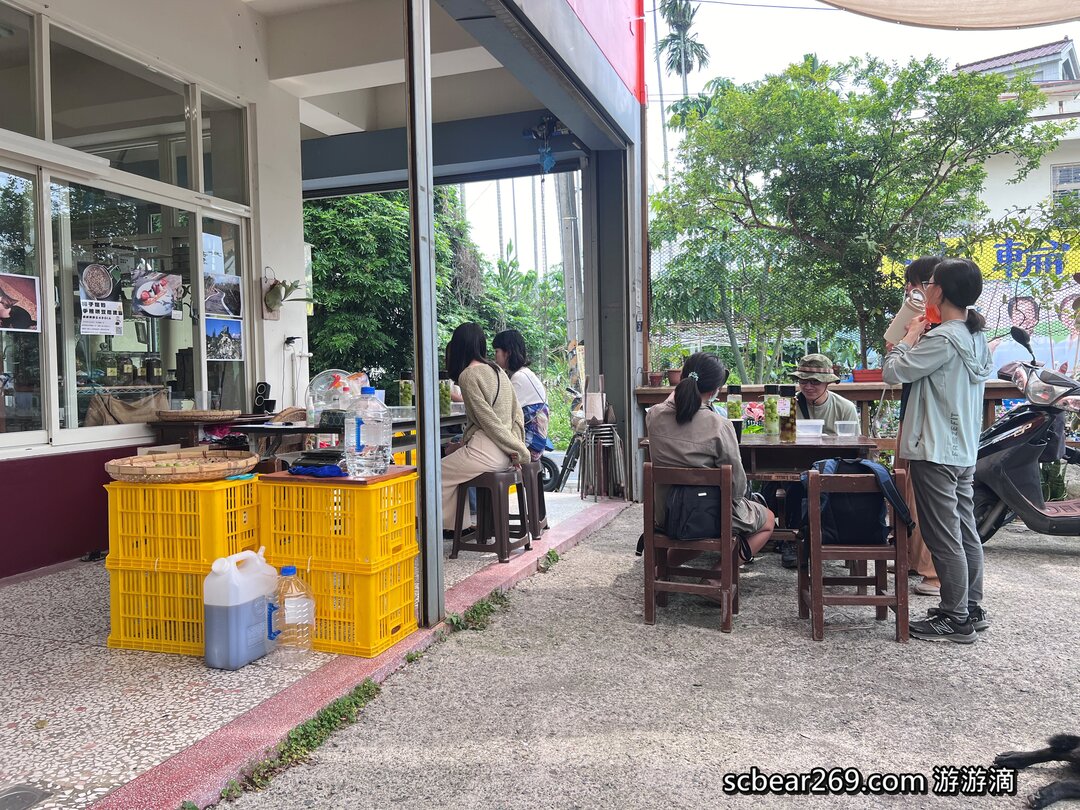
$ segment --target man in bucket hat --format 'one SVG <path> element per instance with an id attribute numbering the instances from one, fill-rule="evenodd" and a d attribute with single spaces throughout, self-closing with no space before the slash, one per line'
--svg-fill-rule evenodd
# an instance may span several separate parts
<path id="1" fill-rule="evenodd" d="M 836 382 L 840 379 L 834 374 L 832 361 L 824 354 L 809 354 L 802 358 L 792 375 L 796 379 L 800 390 L 797 396 L 799 407 L 797 418 L 819 419 L 824 421 L 823 433 L 827 435 L 836 435 L 836 421 L 858 421 L 858 414 L 855 404 L 828 389 L 830 383 Z"/>
<path id="2" fill-rule="evenodd" d="M 832 372 L 833 362 L 824 354 L 808 354 L 801 359 L 792 374 L 799 386 L 797 418 L 823 420 L 823 434 L 836 435 L 836 421 L 859 419 L 856 406 L 850 401 L 828 390 L 828 385 L 840 379 Z M 796 526 L 801 518 L 802 504 L 805 492 L 801 481 L 785 485 L 785 513 L 787 526 Z M 776 546 L 781 553 L 781 565 L 786 568 L 796 568 L 798 564 L 797 544 L 793 542 L 781 542 Z M 766 501 L 771 496 L 775 499 L 773 492 L 766 492 Z M 774 512 L 779 505 L 773 501 Z"/>

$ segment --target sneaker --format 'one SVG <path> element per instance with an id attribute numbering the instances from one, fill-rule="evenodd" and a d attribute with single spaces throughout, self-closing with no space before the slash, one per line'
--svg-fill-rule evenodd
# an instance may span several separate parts
<path id="1" fill-rule="evenodd" d="M 917 583 L 913 588 L 913 592 L 918 595 L 936 597 L 940 597 L 940 587 L 927 584 L 925 579 Z"/>
<path id="2" fill-rule="evenodd" d="M 969 618 L 976 632 L 982 632 L 990 628 L 990 623 L 987 612 L 982 608 L 977 606 L 973 608 L 969 608 Z M 932 607 L 927 612 L 928 619 L 943 615 L 939 607 Z"/>
<path id="3" fill-rule="evenodd" d="M 911 622 L 909 628 L 910 636 L 929 641 L 951 641 L 959 643 L 971 643 L 976 640 L 977 635 L 971 620 L 961 623 L 947 616 L 939 615 L 921 621 Z"/>
<path id="4" fill-rule="evenodd" d="M 798 567 L 798 547 L 796 543 L 792 542 L 783 542 L 781 549 L 781 565 L 785 568 L 790 569 L 794 569 Z"/>

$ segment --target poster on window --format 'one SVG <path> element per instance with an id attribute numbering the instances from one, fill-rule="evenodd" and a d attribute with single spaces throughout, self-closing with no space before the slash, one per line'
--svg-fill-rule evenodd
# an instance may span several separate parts
<path id="1" fill-rule="evenodd" d="M 92 263 L 78 263 L 81 317 L 79 330 L 82 335 L 101 335 L 122 336 L 124 320 L 123 307 L 121 299 L 121 271 L 119 267 Z"/>
<path id="2" fill-rule="evenodd" d="M 231 361 L 237 361 L 242 360 L 242 321 L 213 318 L 206 318 L 206 343 L 208 360 Z"/>
<path id="3" fill-rule="evenodd" d="M 179 314 L 182 310 L 183 288 L 182 279 L 180 275 L 155 272 L 150 261 L 141 258 L 132 273 L 132 315 L 159 318 L 181 319 Z"/>
<path id="4" fill-rule="evenodd" d="M 208 316 L 217 316 L 229 318 L 242 318 L 242 303 L 241 280 L 239 276 L 215 273 L 204 273 L 204 310 Z"/>
<path id="5" fill-rule="evenodd" d="M 40 332 L 39 284 L 37 277 L 0 273 L 0 330 L 5 331 L 32 332 Z"/>

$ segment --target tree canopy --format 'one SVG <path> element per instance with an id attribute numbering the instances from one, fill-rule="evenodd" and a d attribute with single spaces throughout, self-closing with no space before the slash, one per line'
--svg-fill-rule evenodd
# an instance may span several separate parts
<path id="1" fill-rule="evenodd" d="M 1007 153 L 1015 163 L 1011 181 L 1020 181 L 1055 145 L 1069 125 L 1030 120 L 1043 98 L 1036 86 L 1023 77 L 950 72 L 943 61 L 931 57 L 899 66 L 869 57 L 831 66 L 810 56 L 781 73 L 744 85 L 714 80 L 706 95 L 680 107 L 678 124 L 685 128 L 678 169 L 658 204 L 661 209 L 678 210 L 681 234 L 720 234 L 735 228 L 782 239 L 788 247 L 786 258 L 805 281 L 834 285 L 845 292 L 860 332 L 863 361 L 870 346 L 880 344 L 887 316 L 901 303 L 902 286 L 879 271 L 884 256 L 901 259 L 937 246 L 941 237 L 986 213 L 979 196 L 986 176 L 985 161 Z"/>

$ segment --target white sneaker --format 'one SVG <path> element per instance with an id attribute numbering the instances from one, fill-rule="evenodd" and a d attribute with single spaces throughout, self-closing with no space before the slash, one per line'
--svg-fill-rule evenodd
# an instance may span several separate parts
<path id="1" fill-rule="evenodd" d="M 925 579 L 917 583 L 913 588 L 913 592 L 918 595 L 936 597 L 940 597 L 940 587 L 927 584 Z"/>

